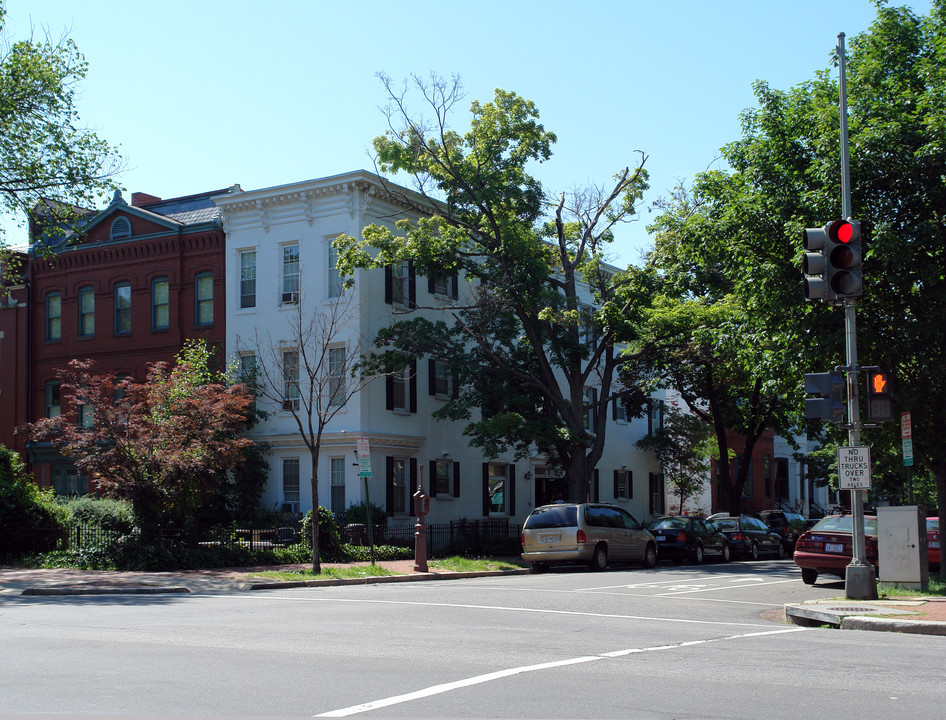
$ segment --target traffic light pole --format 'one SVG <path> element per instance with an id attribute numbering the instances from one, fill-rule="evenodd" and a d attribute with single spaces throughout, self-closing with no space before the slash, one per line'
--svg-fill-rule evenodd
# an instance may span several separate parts
<path id="1" fill-rule="evenodd" d="M 878 598 L 873 565 L 865 562 L 866 548 L 864 533 L 863 490 L 851 489 L 851 498 L 853 537 L 852 561 L 845 569 L 845 590 L 847 599 L 869 600 Z M 855 300 L 849 297 L 844 299 L 848 408 L 849 446 L 859 448 L 861 429 L 858 388 L 858 378 Z M 842 216 L 849 219 L 852 215 L 849 169 L 844 32 L 838 34 L 841 152 Z"/>

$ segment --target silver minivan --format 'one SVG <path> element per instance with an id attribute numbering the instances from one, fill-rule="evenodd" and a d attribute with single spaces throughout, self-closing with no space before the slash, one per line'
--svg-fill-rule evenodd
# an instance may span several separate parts
<path id="1" fill-rule="evenodd" d="M 592 569 L 602 570 L 611 562 L 638 562 L 649 568 L 657 563 L 657 544 L 654 537 L 628 512 L 622 508 L 604 503 L 556 503 L 535 508 L 525 520 L 521 538 L 523 550 L 521 556 L 523 560 L 532 564 L 533 569 L 540 570 L 552 564 L 587 563 Z"/>

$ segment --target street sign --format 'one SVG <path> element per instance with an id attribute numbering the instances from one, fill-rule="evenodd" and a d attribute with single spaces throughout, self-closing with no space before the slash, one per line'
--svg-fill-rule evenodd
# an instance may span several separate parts
<path id="1" fill-rule="evenodd" d="M 903 462 L 904 466 L 913 466 L 913 451 L 912 438 L 907 438 L 902 440 Z"/>
<path id="2" fill-rule="evenodd" d="M 359 477 L 368 478 L 372 476 L 370 452 L 370 447 L 368 438 L 362 437 L 358 437 L 356 454 L 358 458 L 359 470 Z"/>
<path id="3" fill-rule="evenodd" d="M 838 447 L 839 488 L 843 490 L 854 490 L 869 489 L 871 485 L 871 471 L 869 446 L 856 446 L 854 447 Z"/>
<path id="4" fill-rule="evenodd" d="M 911 414 L 909 411 L 901 412 L 901 435 L 902 439 L 912 439 L 912 429 Z"/>

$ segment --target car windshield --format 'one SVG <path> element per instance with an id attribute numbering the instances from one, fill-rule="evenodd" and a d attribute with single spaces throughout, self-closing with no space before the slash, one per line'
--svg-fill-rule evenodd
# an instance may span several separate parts
<path id="1" fill-rule="evenodd" d="M 522 529 L 535 529 L 569 527 L 577 526 L 577 505 L 552 505 L 537 508 L 528 516 Z"/>
<path id="2" fill-rule="evenodd" d="M 686 529 L 688 525 L 688 521 L 681 518 L 662 518 L 651 522 L 648 526 L 649 529 Z"/>
<path id="3" fill-rule="evenodd" d="M 939 531 L 939 518 L 927 518 L 926 524 L 928 531 Z"/>
<path id="4" fill-rule="evenodd" d="M 842 516 L 829 516 L 824 518 L 813 526 L 812 532 L 818 531 L 825 532 L 839 532 L 852 533 L 852 516 L 848 515 Z M 877 522 L 875 517 L 870 517 L 864 516 L 864 533 L 870 535 L 877 535 Z"/>

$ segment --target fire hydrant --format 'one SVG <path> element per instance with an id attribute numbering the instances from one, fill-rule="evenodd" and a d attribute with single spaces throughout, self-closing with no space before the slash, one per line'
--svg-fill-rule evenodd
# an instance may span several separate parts
<path id="1" fill-rule="evenodd" d="M 427 557 L 427 542 L 425 517 L 429 512 L 429 497 L 424 490 L 422 482 L 422 473 L 419 479 L 418 490 L 413 494 L 415 514 L 417 519 L 415 526 L 415 544 L 414 551 L 415 561 L 414 572 L 428 572 Z"/>

